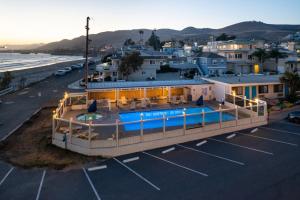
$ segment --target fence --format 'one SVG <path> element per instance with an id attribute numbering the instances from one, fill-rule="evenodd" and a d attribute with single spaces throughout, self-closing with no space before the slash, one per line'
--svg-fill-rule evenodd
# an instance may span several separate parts
<path id="1" fill-rule="evenodd" d="M 73 106 L 86 107 L 87 101 L 85 94 L 80 93 L 76 94 L 66 94 L 64 98 L 60 103 L 53 116 L 53 143 L 61 147 L 89 155 L 105 155 L 109 156 L 118 155 L 128 152 L 133 152 L 147 148 L 153 148 L 174 143 L 192 140 L 193 138 L 206 137 L 216 134 L 221 134 L 227 132 L 259 125 L 267 122 L 266 102 L 260 101 L 255 101 L 243 99 L 243 104 L 236 102 L 241 102 L 240 97 L 235 97 L 231 95 L 226 95 L 225 104 L 227 108 L 223 108 L 222 105 L 216 111 L 193 113 L 191 114 L 184 112 L 180 115 L 172 116 L 164 116 L 152 119 L 145 119 L 142 114 L 139 120 L 127 122 L 122 122 L 117 119 L 115 122 L 104 124 L 83 123 L 72 119 L 67 120 L 63 118 L 65 113 Z M 80 104 L 74 106 L 71 102 L 75 103 L 74 99 L 77 99 Z"/>

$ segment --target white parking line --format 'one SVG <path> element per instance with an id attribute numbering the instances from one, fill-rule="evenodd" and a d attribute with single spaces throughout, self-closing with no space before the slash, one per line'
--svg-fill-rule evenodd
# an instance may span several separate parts
<path id="1" fill-rule="evenodd" d="M 86 168 L 82 168 L 85 175 L 93 190 L 97 199 L 97 200 L 101 200 L 101 199 L 98 193 L 93 184 L 93 183 L 90 178 L 88 174 L 85 169 Z"/>
<path id="2" fill-rule="evenodd" d="M 259 136 L 247 134 L 237 132 L 241 135 L 242 135 L 255 138 L 261 139 L 274 142 L 280 143 L 293 146 L 298 146 L 298 144 L 291 143 L 283 141 L 273 139 Z"/>
<path id="3" fill-rule="evenodd" d="M 226 137 L 227 139 L 231 139 L 237 135 L 234 133 Z"/>
<path id="4" fill-rule="evenodd" d="M 36 198 L 36 200 L 38 200 L 40 196 L 41 191 L 44 179 L 46 172 L 46 170 L 44 170 L 42 176 L 41 181 L 39 186 L 38 191 Z"/>
<path id="5" fill-rule="evenodd" d="M 171 147 L 171 148 L 165 150 L 160 153 L 165 154 L 167 153 L 175 150 L 175 147 Z"/>
<path id="6" fill-rule="evenodd" d="M 300 133 L 297 133 L 283 130 L 276 129 L 267 127 L 260 127 L 260 128 L 268 130 L 270 130 L 282 133 L 286 133 L 300 136 Z"/>
<path id="7" fill-rule="evenodd" d="M 2 179 L 0 183 L 0 187 L 6 179 L 13 170 L 15 168 L 13 167 L 11 168 L 10 169 Z"/>
<path id="8" fill-rule="evenodd" d="M 123 161 L 121 162 L 126 163 L 134 161 L 139 160 L 139 159 L 138 155 L 137 157 L 135 157 L 123 160 Z"/>
<path id="9" fill-rule="evenodd" d="M 100 166 L 99 166 L 88 168 L 88 171 L 93 171 L 97 170 L 106 169 L 107 167 L 107 165 L 102 165 Z"/>
<path id="10" fill-rule="evenodd" d="M 237 164 L 242 165 L 246 165 L 242 162 L 241 162 L 230 159 L 220 156 L 210 153 L 196 149 L 182 145 L 178 145 L 180 144 L 177 145 L 183 148 L 191 150 L 197 152 L 202 153 L 206 155 L 210 156 L 224 160 Z"/>
<path id="11" fill-rule="evenodd" d="M 135 171 L 117 159 L 115 158 L 113 158 L 114 160 L 123 166 L 137 176 L 150 185 L 157 190 L 160 191 L 160 188 L 158 187 L 147 179 L 141 175 L 139 174 Z"/>
<path id="12" fill-rule="evenodd" d="M 184 169 L 195 173 L 200 175 L 205 176 L 207 177 L 208 175 L 202 172 L 195 170 L 192 169 L 179 164 L 173 162 L 162 158 L 151 154 L 146 152 L 141 152 L 147 155 L 160 160 L 176 166 Z"/>
<path id="13" fill-rule="evenodd" d="M 200 146 L 208 142 L 206 141 L 208 140 L 204 140 L 196 144 L 196 146 Z"/>
<path id="14" fill-rule="evenodd" d="M 258 128 L 254 128 L 256 129 L 251 130 L 251 133 L 257 132 L 258 130 Z"/>
<path id="15" fill-rule="evenodd" d="M 273 153 L 262 150 L 257 149 L 250 147 L 240 145 L 229 142 L 224 141 L 212 138 L 208 138 L 206 139 L 211 140 L 227 144 L 238 147 L 254 151 L 270 155 L 274 155 Z"/>

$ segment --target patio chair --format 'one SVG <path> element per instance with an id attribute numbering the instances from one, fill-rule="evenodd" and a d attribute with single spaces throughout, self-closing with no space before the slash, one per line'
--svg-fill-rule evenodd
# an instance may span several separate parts
<path id="1" fill-rule="evenodd" d="M 181 102 L 177 101 L 177 96 L 172 96 L 171 104 L 177 105 Z"/>
<path id="2" fill-rule="evenodd" d="M 144 108 L 148 107 L 147 106 L 147 104 L 146 99 L 142 99 L 141 103 L 141 107 Z"/>
<path id="3" fill-rule="evenodd" d="M 136 102 L 134 101 L 132 101 L 130 105 L 130 110 L 135 110 L 136 108 Z"/>
<path id="4" fill-rule="evenodd" d="M 184 95 L 181 95 L 180 97 L 180 101 L 182 104 L 186 104 L 187 102 L 185 99 Z"/>
<path id="5" fill-rule="evenodd" d="M 125 96 L 122 96 L 121 99 L 121 104 L 123 105 L 127 105 L 127 100 Z"/>

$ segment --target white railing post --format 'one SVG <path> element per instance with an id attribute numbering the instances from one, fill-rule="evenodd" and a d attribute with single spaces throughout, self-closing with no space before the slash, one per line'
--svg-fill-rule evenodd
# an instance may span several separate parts
<path id="1" fill-rule="evenodd" d="M 140 135 L 141 139 L 140 137 L 142 143 L 143 139 L 143 113 L 141 113 L 140 118 L 141 118 L 140 121 Z"/>
<path id="2" fill-rule="evenodd" d="M 183 135 L 185 135 L 186 125 L 186 113 L 187 112 L 183 111 Z"/>
<path id="3" fill-rule="evenodd" d="M 238 106 L 236 104 L 235 108 L 236 122 L 236 127 L 238 124 Z"/>
<path id="4" fill-rule="evenodd" d="M 56 128 L 55 122 L 56 118 L 55 119 L 55 114 L 53 114 L 52 121 L 52 141 L 55 136 Z"/>
<path id="5" fill-rule="evenodd" d="M 264 102 L 264 117 L 267 118 L 268 116 L 267 104 L 268 103 Z"/>
<path id="6" fill-rule="evenodd" d="M 166 124 L 166 117 L 164 113 L 163 116 L 163 135 L 165 135 L 165 134 L 166 128 L 165 130 Z"/>
<path id="7" fill-rule="evenodd" d="M 92 138 L 91 133 L 91 123 L 92 123 L 90 120 L 88 130 L 88 134 L 89 148 L 91 144 L 91 136 Z"/>
<path id="8" fill-rule="evenodd" d="M 248 106 L 246 104 L 246 102 L 247 98 L 248 97 L 244 96 L 244 107 Z"/>
<path id="9" fill-rule="evenodd" d="M 73 135 L 72 124 L 73 119 L 71 116 L 69 123 L 69 127 L 70 141 L 71 145 L 72 143 L 72 133 Z"/>
<path id="10" fill-rule="evenodd" d="M 233 98 L 233 104 L 236 105 L 236 95 L 234 93 Z"/>
<path id="11" fill-rule="evenodd" d="M 202 127 L 206 126 L 205 125 L 205 113 L 203 109 L 202 110 Z"/>
<path id="12" fill-rule="evenodd" d="M 222 106 L 223 105 L 219 104 L 219 121 L 220 129 L 222 126 Z"/>
<path id="13" fill-rule="evenodd" d="M 250 111 L 250 121 L 252 124 L 253 118 L 253 110 L 252 103 L 249 103 L 251 113 Z"/>
<path id="14" fill-rule="evenodd" d="M 119 144 L 119 119 L 116 119 L 116 145 L 118 148 Z"/>

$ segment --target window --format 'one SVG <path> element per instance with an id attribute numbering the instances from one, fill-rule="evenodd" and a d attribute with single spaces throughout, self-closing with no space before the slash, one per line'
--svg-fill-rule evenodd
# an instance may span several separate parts
<path id="1" fill-rule="evenodd" d="M 212 64 L 215 64 L 213 65 L 217 64 L 217 60 L 213 59 L 212 62 Z"/>
<path id="2" fill-rule="evenodd" d="M 153 64 L 151 65 L 155 64 L 155 60 L 150 60 L 150 64 Z"/>
<path id="3" fill-rule="evenodd" d="M 117 72 L 113 72 L 113 76 L 117 76 Z"/>
<path id="4" fill-rule="evenodd" d="M 276 84 L 278 85 L 274 85 L 274 93 L 278 93 L 283 92 L 283 85 L 281 84 Z"/>
<path id="5" fill-rule="evenodd" d="M 238 95 L 243 95 L 243 87 L 234 87 L 233 86 L 232 91 L 235 91 L 235 94 Z"/>
<path id="6" fill-rule="evenodd" d="M 260 85 L 259 88 L 259 93 L 268 93 L 268 85 Z"/>

